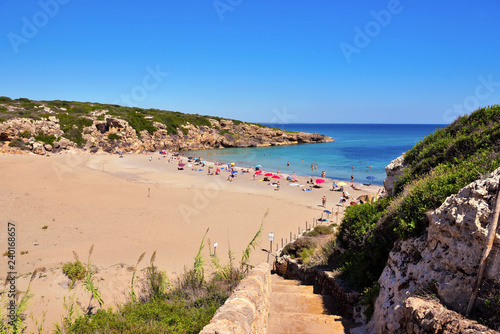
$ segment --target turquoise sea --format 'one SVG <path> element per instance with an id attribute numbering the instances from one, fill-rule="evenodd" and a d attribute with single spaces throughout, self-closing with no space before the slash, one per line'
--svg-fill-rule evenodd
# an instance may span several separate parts
<path id="1" fill-rule="evenodd" d="M 368 176 L 374 176 L 373 184 L 381 184 L 385 178 L 385 167 L 394 159 L 413 147 L 420 140 L 440 128 L 446 127 L 446 125 L 424 124 L 300 124 L 275 124 L 271 126 L 292 131 L 315 132 L 333 137 L 335 141 L 330 143 L 308 144 L 285 146 L 278 146 L 259 148 L 234 148 L 218 149 L 184 152 L 185 155 L 199 156 L 211 161 L 234 162 L 241 166 L 254 166 L 258 164 L 262 165 L 262 169 L 274 172 L 290 173 L 294 172 L 299 175 L 320 177 L 322 171 L 326 171 L 326 177 L 338 180 L 349 180 L 353 174 L 355 182 L 369 183 Z M 311 166 L 316 160 L 317 168 L 312 173 Z"/>

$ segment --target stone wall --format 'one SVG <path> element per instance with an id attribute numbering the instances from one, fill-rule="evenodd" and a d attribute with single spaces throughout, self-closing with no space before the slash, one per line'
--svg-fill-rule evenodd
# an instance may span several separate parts
<path id="1" fill-rule="evenodd" d="M 224 305 L 219 308 L 210 322 L 199 334 L 230 334 L 239 333 L 244 334 L 255 333 L 264 334 L 267 330 L 267 321 L 270 305 L 271 282 L 270 271 L 270 265 L 267 263 L 261 263 L 249 272 L 248 276 L 242 280 L 233 293 L 227 300 Z"/>
<path id="2" fill-rule="evenodd" d="M 314 284 L 315 292 L 330 295 L 335 299 L 340 315 L 347 317 L 353 317 L 353 313 L 354 307 L 359 300 L 360 294 L 346 286 L 340 278 L 338 277 L 339 273 L 325 270 L 319 267 L 307 268 L 286 256 L 278 259 L 275 265 L 275 269 L 277 273 L 287 279 L 296 279 L 301 281 L 305 284 Z"/>

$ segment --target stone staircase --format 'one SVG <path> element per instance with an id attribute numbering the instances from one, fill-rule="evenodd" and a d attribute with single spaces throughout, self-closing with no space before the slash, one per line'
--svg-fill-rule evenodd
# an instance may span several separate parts
<path id="1" fill-rule="evenodd" d="M 343 319 L 336 310 L 334 301 L 332 296 L 316 294 L 313 291 L 313 286 L 307 285 L 301 285 L 301 282 L 296 280 L 286 280 L 274 273 L 271 277 L 271 288 L 270 309 L 268 321 L 268 334 L 317 334 L 340 333 L 349 333 L 349 329 L 355 326 L 350 320 Z"/>

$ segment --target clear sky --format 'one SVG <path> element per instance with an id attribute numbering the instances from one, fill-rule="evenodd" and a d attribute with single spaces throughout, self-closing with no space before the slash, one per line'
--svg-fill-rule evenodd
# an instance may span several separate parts
<path id="1" fill-rule="evenodd" d="M 349 0 L 310 1 L 288 0 L 148 0 L 144 1 L 92 0 L 1 0 L 0 5 L 0 95 L 41 100 L 55 99 L 109 103 L 219 116 L 258 122 L 395 123 L 449 123 L 457 116 L 483 106 L 500 103 L 500 0 L 463 0 L 447 1 L 415 0 L 387 1 Z"/>

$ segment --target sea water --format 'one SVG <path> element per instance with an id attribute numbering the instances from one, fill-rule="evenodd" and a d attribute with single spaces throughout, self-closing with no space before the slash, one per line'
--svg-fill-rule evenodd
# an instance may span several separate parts
<path id="1" fill-rule="evenodd" d="M 217 161 L 227 163 L 235 162 L 238 166 L 251 167 L 261 165 L 263 170 L 290 174 L 294 172 L 299 175 L 320 177 L 323 170 L 327 178 L 350 181 L 352 174 L 355 182 L 362 183 L 382 184 L 386 176 L 385 168 L 391 161 L 410 149 L 421 140 L 438 129 L 447 126 L 432 124 L 300 124 L 272 124 L 273 127 L 291 131 L 315 132 L 332 137 L 335 141 L 328 143 L 305 144 L 286 146 L 276 146 L 257 148 L 232 148 L 204 150 L 184 152 L 184 155 L 199 157 L 212 161 Z M 317 167 L 311 170 L 311 164 Z"/>

